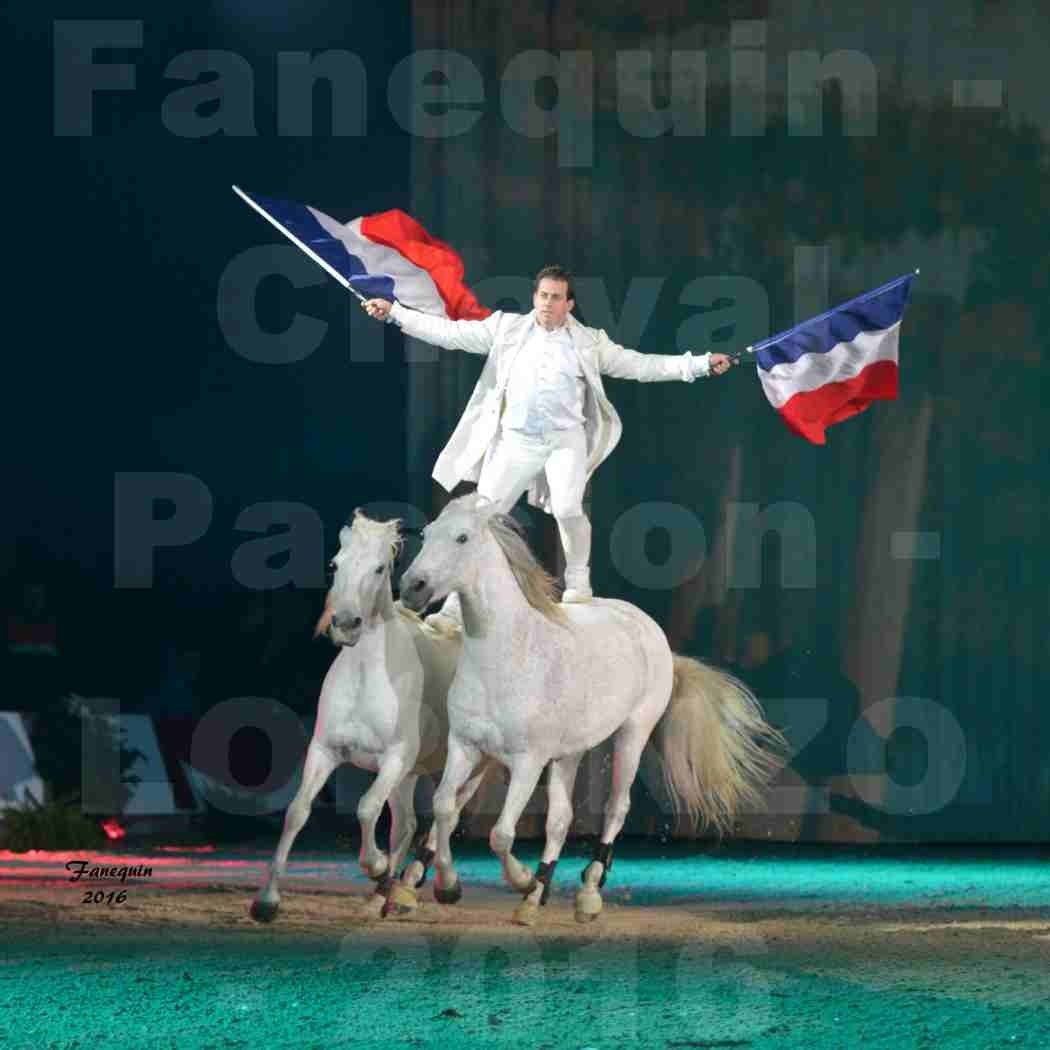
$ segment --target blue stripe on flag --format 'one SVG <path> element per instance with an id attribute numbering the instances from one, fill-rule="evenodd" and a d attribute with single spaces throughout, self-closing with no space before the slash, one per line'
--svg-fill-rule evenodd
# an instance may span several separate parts
<path id="1" fill-rule="evenodd" d="M 392 301 L 396 298 L 394 288 L 394 280 L 392 276 L 384 274 L 362 274 L 351 276 L 349 280 L 353 288 L 363 295 L 369 298 L 377 297 Z"/>
<path id="2" fill-rule="evenodd" d="M 909 274 L 837 307 L 792 329 L 771 337 L 755 347 L 755 358 L 759 368 L 769 371 L 779 364 L 792 364 L 808 353 L 827 353 L 839 344 L 852 342 L 859 333 L 887 329 L 900 320 L 907 303 L 914 274 Z"/>
<path id="3" fill-rule="evenodd" d="M 305 206 L 295 203 L 248 193 L 254 201 L 292 234 L 306 245 L 334 269 L 348 279 L 358 275 L 366 275 L 367 271 L 360 259 L 349 252 L 344 244 L 326 231 Z"/>

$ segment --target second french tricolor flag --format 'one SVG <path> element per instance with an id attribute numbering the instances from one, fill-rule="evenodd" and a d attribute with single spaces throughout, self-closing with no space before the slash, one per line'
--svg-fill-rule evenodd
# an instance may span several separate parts
<path id="1" fill-rule="evenodd" d="M 768 399 L 792 431 L 816 444 L 826 444 L 825 428 L 864 410 L 873 400 L 896 399 L 898 387 L 898 349 L 900 325 L 915 274 L 907 274 L 821 315 L 754 346 L 759 378 Z"/>
<path id="2" fill-rule="evenodd" d="M 420 223 L 399 209 L 356 218 L 344 224 L 309 206 L 250 193 L 233 186 L 236 193 L 346 287 L 365 298 L 378 297 L 398 301 L 409 308 L 454 320 L 486 318 L 492 311 L 480 304 L 464 283 L 463 259 L 448 245 L 432 236 Z"/>

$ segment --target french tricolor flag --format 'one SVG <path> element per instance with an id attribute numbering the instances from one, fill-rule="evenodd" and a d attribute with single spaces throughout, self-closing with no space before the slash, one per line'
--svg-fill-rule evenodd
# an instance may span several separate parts
<path id="1" fill-rule="evenodd" d="M 461 257 L 448 245 L 432 236 L 420 223 L 399 209 L 356 218 L 344 224 L 309 206 L 250 193 L 234 186 L 232 190 L 360 299 L 378 297 L 397 301 L 412 309 L 450 319 L 483 319 L 492 311 L 481 305 L 463 282 L 464 266 Z"/>
<path id="2" fill-rule="evenodd" d="M 872 401 L 896 399 L 898 388 L 898 349 L 900 325 L 916 271 L 892 281 L 793 328 L 754 345 L 759 377 L 768 400 L 792 430 L 815 444 L 826 444 L 825 428 L 864 410 Z"/>

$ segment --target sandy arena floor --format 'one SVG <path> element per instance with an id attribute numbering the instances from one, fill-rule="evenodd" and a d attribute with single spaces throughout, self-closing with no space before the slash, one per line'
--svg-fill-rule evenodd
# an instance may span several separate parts
<path id="1" fill-rule="evenodd" d="M 123 904 L 83 903 L 83 884 L 69 884 L 62 857 L 0 856 L 0 1047 L 73 1048 L 117 1041 L 132 1047 L 326 1047 L 330 1046 L 715 1047 L 1050 1047 L 1050 867 L 1038 852 L 873 854 L 738 850 L 728 855 L 650 854 L 642 847 L 617 858 L 600 921 L 583 927 L 573 919 L 572 898 L 583 858 L 562 861 L 556 892 L 533 930 L 509 922 L 517 897 L 499 885 L 497 865 L 475 847 L 463 859 L 464 899 L 453 908 L 435 904 L 426 887 L 419 912 L 407 920 L 372 920 L 365 907 L 368 885 L 347 855 L 294 855 L 276 922 L 260 927 L 246 912 L 264 865 L 264 854 L 118 856 L 106 862 L 151 863 L 153 877 L 126 882 Z"/>

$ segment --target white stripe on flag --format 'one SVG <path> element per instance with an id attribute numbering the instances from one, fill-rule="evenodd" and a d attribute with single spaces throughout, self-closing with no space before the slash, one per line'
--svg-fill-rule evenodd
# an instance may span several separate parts
<path id="1" fill-rule="evenodd" d="M 361 219 L 357 218 L 344 225 L 314 208 L 308 209 L 325 230 L 344 244 L 349 252 L 359 258 L 369 274 L 386 274 L 394 278 L 396 298 L 406 307 L 441 317 L 448 317 L 445 304 L 429 274 L 395 250 L 370 240 L 360 232 Z"/>
<path id="2" fill-rule="evenodd" d="M 815 390 L 828 384 L 850 380 L 876 361 L 898 361 L 898 352 L 900 321 L 886 329 L 859 333 L 850 343 L 840 343 L 826 353 L 806 353 L 795 362 L 778 364 L 769 371 L 758 368 L 759 377 L 768 400 L 777 411 L 795 395 Z"/>

